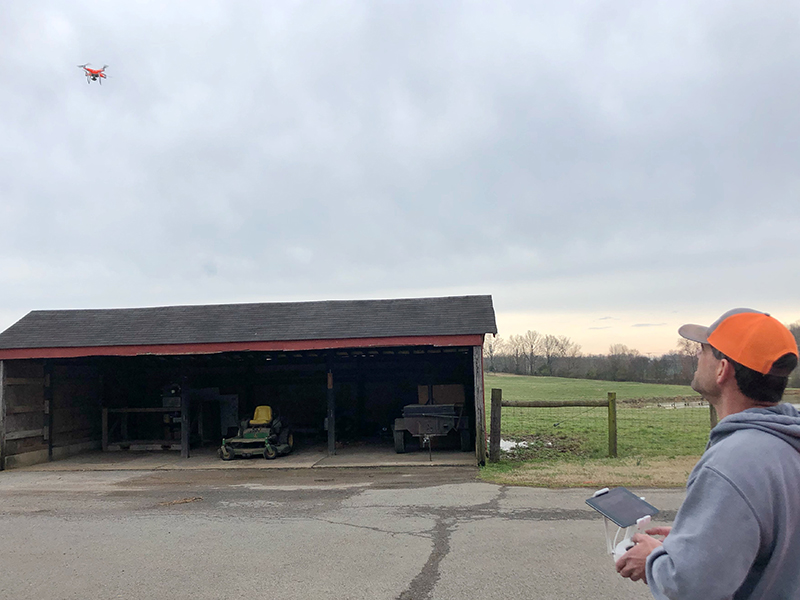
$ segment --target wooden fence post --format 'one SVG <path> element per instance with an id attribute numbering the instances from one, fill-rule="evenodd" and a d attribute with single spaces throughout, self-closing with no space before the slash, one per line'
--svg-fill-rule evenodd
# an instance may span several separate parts
<path id="1" fill-rule="evenodd" d="M 609 453 L 609 457 L 617 458 L 617 425 L 616 402 L 616 392 L 608 392 L 608 431 Z"/>
<path id="2" fill-rule="evenodd" d="M 499 462 L 500 452 L 501 430 L 501 417 L 502 395 L 502 389 L 491 389 L 491 411 L 490 415 L 491 419 L 490 432 L 489 461 L 493 463 Z"/>

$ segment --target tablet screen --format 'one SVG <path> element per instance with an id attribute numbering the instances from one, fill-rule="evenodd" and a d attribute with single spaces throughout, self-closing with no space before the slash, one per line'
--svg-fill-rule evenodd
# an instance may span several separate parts
<path id="1" fill-rule="evenodd" d="M 606 493 L 587 499 L 586 503 L 621 527 L 627 527 L 636 524 L 637 520 L 648 515 L 653 516 L 658 514 L 658 510 L 624 487 L 616 487 Z"/>

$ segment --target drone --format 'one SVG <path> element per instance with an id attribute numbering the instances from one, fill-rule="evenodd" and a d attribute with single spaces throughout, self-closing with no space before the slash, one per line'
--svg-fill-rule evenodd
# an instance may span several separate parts
<path id="1" fill-rule="evenodd" d="M 78 68 L 82 68 L 87 79 L 87 83 L 89 84 L 93 81 L 98 81 L 102 86 L 102 79 L 107 77 L 104 71 L 109 65 L 105 65 L 99 69 L 95 69 L 89 68 L 90 63 L 87 63 L 83 65 L 78 65 Z"/>

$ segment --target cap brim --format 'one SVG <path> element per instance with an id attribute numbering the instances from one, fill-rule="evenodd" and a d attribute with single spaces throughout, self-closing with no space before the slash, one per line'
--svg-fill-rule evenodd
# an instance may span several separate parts
<path id="1" fill-rule="evenodd" d="M 679 327 L 678 333 L 684 338 L 700 343 L 708 343 L 708 327 L 695 324 L 687 324 Z"/>

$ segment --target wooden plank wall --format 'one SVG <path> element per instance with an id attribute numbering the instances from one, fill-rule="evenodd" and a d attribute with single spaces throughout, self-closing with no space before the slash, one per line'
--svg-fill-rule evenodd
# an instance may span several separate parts
<path id="1" fill-rule="evenodd" d="M 52 442 L 54 449 L 101 440 L 102 429 L 102 378 L 98 368 L 90 365 L 54 365 L 52 369 Z"/>
<path id="2" fill-rule="evenodd" d="M 3 470 L 5 461 L 6 450 L 5 449 L 5 415 L 6 411 L 5 404 L 6 395 L 5 390 L 5 369 L 6 371 L 5 361 L 0 360 L 0 470 Z"/>
<path id="3" fill-rule="evenodd" d="M 40 360 L 4 361 L 3 402 L 4 417 L 3 422 L 3 431 L 4 451 L 1 466 L 6 467 L 14 456 L 32 453 L 37 453 L 47 459 L 49 430 L 45 401 L 45 386 L 49 383 L 44 372 L 44 363 Z"/>

